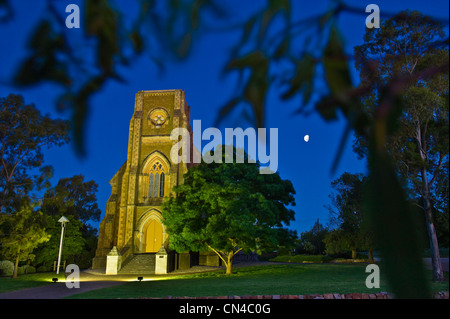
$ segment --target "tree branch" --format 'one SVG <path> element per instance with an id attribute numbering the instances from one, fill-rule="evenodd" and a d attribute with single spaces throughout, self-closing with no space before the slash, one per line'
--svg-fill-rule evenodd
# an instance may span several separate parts
<path id="1" fill-rule="evenodd" d="M 442 154 L 444 153 L 440 153 L 439 156 L 439 161 L 438 165 L 430 182 L 429 181 L 429 185 L 430 189 L 431 187 L 435 181 L 438 175 L 438 174 L 444 163 L 443 162 L 443 158 L 446 156 Z"/>

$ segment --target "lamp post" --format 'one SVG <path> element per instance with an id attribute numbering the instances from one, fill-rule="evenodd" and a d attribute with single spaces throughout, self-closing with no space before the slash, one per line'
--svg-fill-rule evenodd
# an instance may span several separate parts
<path id="1" fill-rule="evenodd" d="M 59 274 L 60 262 L 61 258 L 63 241 L 64 235 L 64 231 L 66 223 L 70 221 L 65 217 L 63 216 L 57 221 L 61 223 L 61 234 L 59 252 L 58 258 L 57 269 L 56 274 Z"/>

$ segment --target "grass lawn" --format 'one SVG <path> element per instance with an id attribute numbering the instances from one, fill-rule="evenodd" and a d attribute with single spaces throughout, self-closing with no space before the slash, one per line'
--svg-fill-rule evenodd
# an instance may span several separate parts
<path id="1" fill-rule="evenodd" d="M 176 276 L 168 277 L 163 280 L 153 280 L 138 282 L 129 282 L 119 286 L 95 290 L 71 296 L 70 298 L 87 298 L 91 299 L 114 298 L 163 297 L 170 296 L 186 296 L 193 297 L 202 296 L 257 295 L 308 294 L 366 292 L 373 293 L 390 290 L 383 278 L 381 268 L 381 283 L 379 289 L 368 289 L 365 285 L 366 275 L 365 270 L 366 264 L 283 264 L 281 265 L 245 267 L 235 269 L 233 275 L 226 275 L 221 271 L 191 275 Z M 448 291 L 448 281 L 431 286 L 433 291 Z"/>
<path id="2" fill-rule="evenodd" d="M 372 293 L 390 290 L 383 278 L 383 271 L 381 267 L 381 285 L 379 289 L 368 289 L 365 285 L 366 275 L 365 270 L 366 264 L 282 264 L 274 265 L 235 268 L 232 275 L 225 275 L 223 270 L 205 273 L 182 275 L 173 275 L 153 280 L 139 282 L 133 281 L 118 286 L 96 290 L 74 295 L 69 298 L 86 298 L 90 299 L 113 298 L 129 298 L 152 297 L 181 296 L 195 297 L 200 296 L 255 295 L 310 294 L 363 292 Z M 0 277 L 0 293 L 15 290 L 40 286 L 50 284 L 55 274 L 51 272 L 21 275 L 16 280 L 9 277 Z M 432 283 L 432 291 L 448 291 L 448 273 L 445 273 L 447 281 L 442 283 Z M 65 275 L 61 273 L 58 277 L 62 281 Z M 431 272 L 429 274 L 431 282 Z"/>
<path id="3" fill-rule="evenodd" d="M 0 293 L 16 290 L 41 286 L 46 285 L 52 283 L 52 278 L 56 277 L 60 280 L 66 279 L 63 272 L 58 275 L 52 272 L 46 273 L 37 273 L 33 274 L 19 275 L 18 278 L 12 279 L 10 276 L 6 277 L 0 277 Z"/>

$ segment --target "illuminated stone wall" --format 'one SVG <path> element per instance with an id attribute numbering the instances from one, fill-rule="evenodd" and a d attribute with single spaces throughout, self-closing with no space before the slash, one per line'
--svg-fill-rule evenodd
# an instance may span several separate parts
<path id="1" fill-rule="evenodd" d="M 186 128 L 191 135 L 189 147 L 192 151 L 192 131 L 190 125 L 190 108 L 186 103 L 184 91 L 180 90 L 164 90 L 162 91 L 141 91 L 136 94 L 134 112 L 130 122 L 128 148 L 126 161 L 109 182 L 112 188 L 111 197 L 107 200 L 105 215 L 100 224 L 97 252 L 93 262 L 93 269 L 106 268 L 106 257 L 113 247 L 117 247 L 124 260 L 132 254 L 148 252 L 146 247 L 150 247 L 146 241 L 152 240 L 152 234 L 146 233 L 149 223 L 157 221 L 162 225 L 163 231 L 154 236 L 162 236 L 162 244 L 167 248 L 169 237 L 162 224 L 161 205 L 165 197 L 169 196 L 174 186 L 183 182 L 183 176 L 187 171 L 188 167 L 185 163 L 173 164 L 170 160 L 170 152 L 173 145 L 178 141 L 169 139 L 173 128 Z M 159 242 L 160 237 L 153 239 Z"/>

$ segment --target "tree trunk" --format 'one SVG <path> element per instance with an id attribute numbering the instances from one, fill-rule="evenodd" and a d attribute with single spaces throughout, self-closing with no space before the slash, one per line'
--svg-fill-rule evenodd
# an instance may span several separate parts
<path id="1" fill-rule="evenodd" d="M 441 263 L 440 256 L 439 248 L 436 231 L 434 225 L 432 217 L 432 211 L 430 203 L 428 198 L 424 198 L 424 202 L 425 206 L 424 205 L 426 223 L 428 235 L 430 243 L 431 257 L 432 261 L 433 281 L 441 281 L 445 280 Z"/>
<path id="2" fill-rule="evenodd" d="M 239 252 L 241 249 L 241 248 L 236 251 L 225 252 L 221 251 L 218 250 L 208 245 L 207 245 L 209 249 L 216 253 L 223 262 L 226 267 L 226 274 L 232 274 L 232 260 L 235 254 Z"/>
<path id="3" fill-rule="evenodd" d="M 432 209 L 430 199 L 430 184 L 428 180 L 428 173 L 426 167 L 421 168 L 422 190 L 422 194 L 423 204 L 427 230 L 430 243 L 430 246 L 432 262 L 433 280 L 436 281 L 443 281 L 444 277 L 441 263 L 438 243 L 437 236 L 433 222 L 432 213 Z M 428 163 L 426 143 L 422 143 L 422 131 L 419 122 L 417 126 L 416 138 L 417 140 L 419 153 L 421 158 L 424 162 Z"/>
<path id="4" fill-rule="evenodd" d="M 370 263 L 374 263 L 375 262 L 373 253 L 373 249 L 371 248 L 369 248 L 368 253 L 369 261 Z"/>
<path id="5" fill-rule="evenodd" d="M 233 252 L 230 252 L 228 255 L 226 266 L 226 273 L 227 275 L 232 274 L 232 259 L 234 255 Z"/>
<path id="6" fill-rule="evenodd" d="M 18 265 L 20 257 L 20 247 L 18 250 L 17 256 L 15 262 L 14 269 L 13 273 L 12 278 L 17 278 L 18 276 Z"/>
<path id="7" fill-rule="evenodd" d="M 352 249 L 352 259 L 356 259 L 357 255 L 357 251 L 354 249 Z"/>

